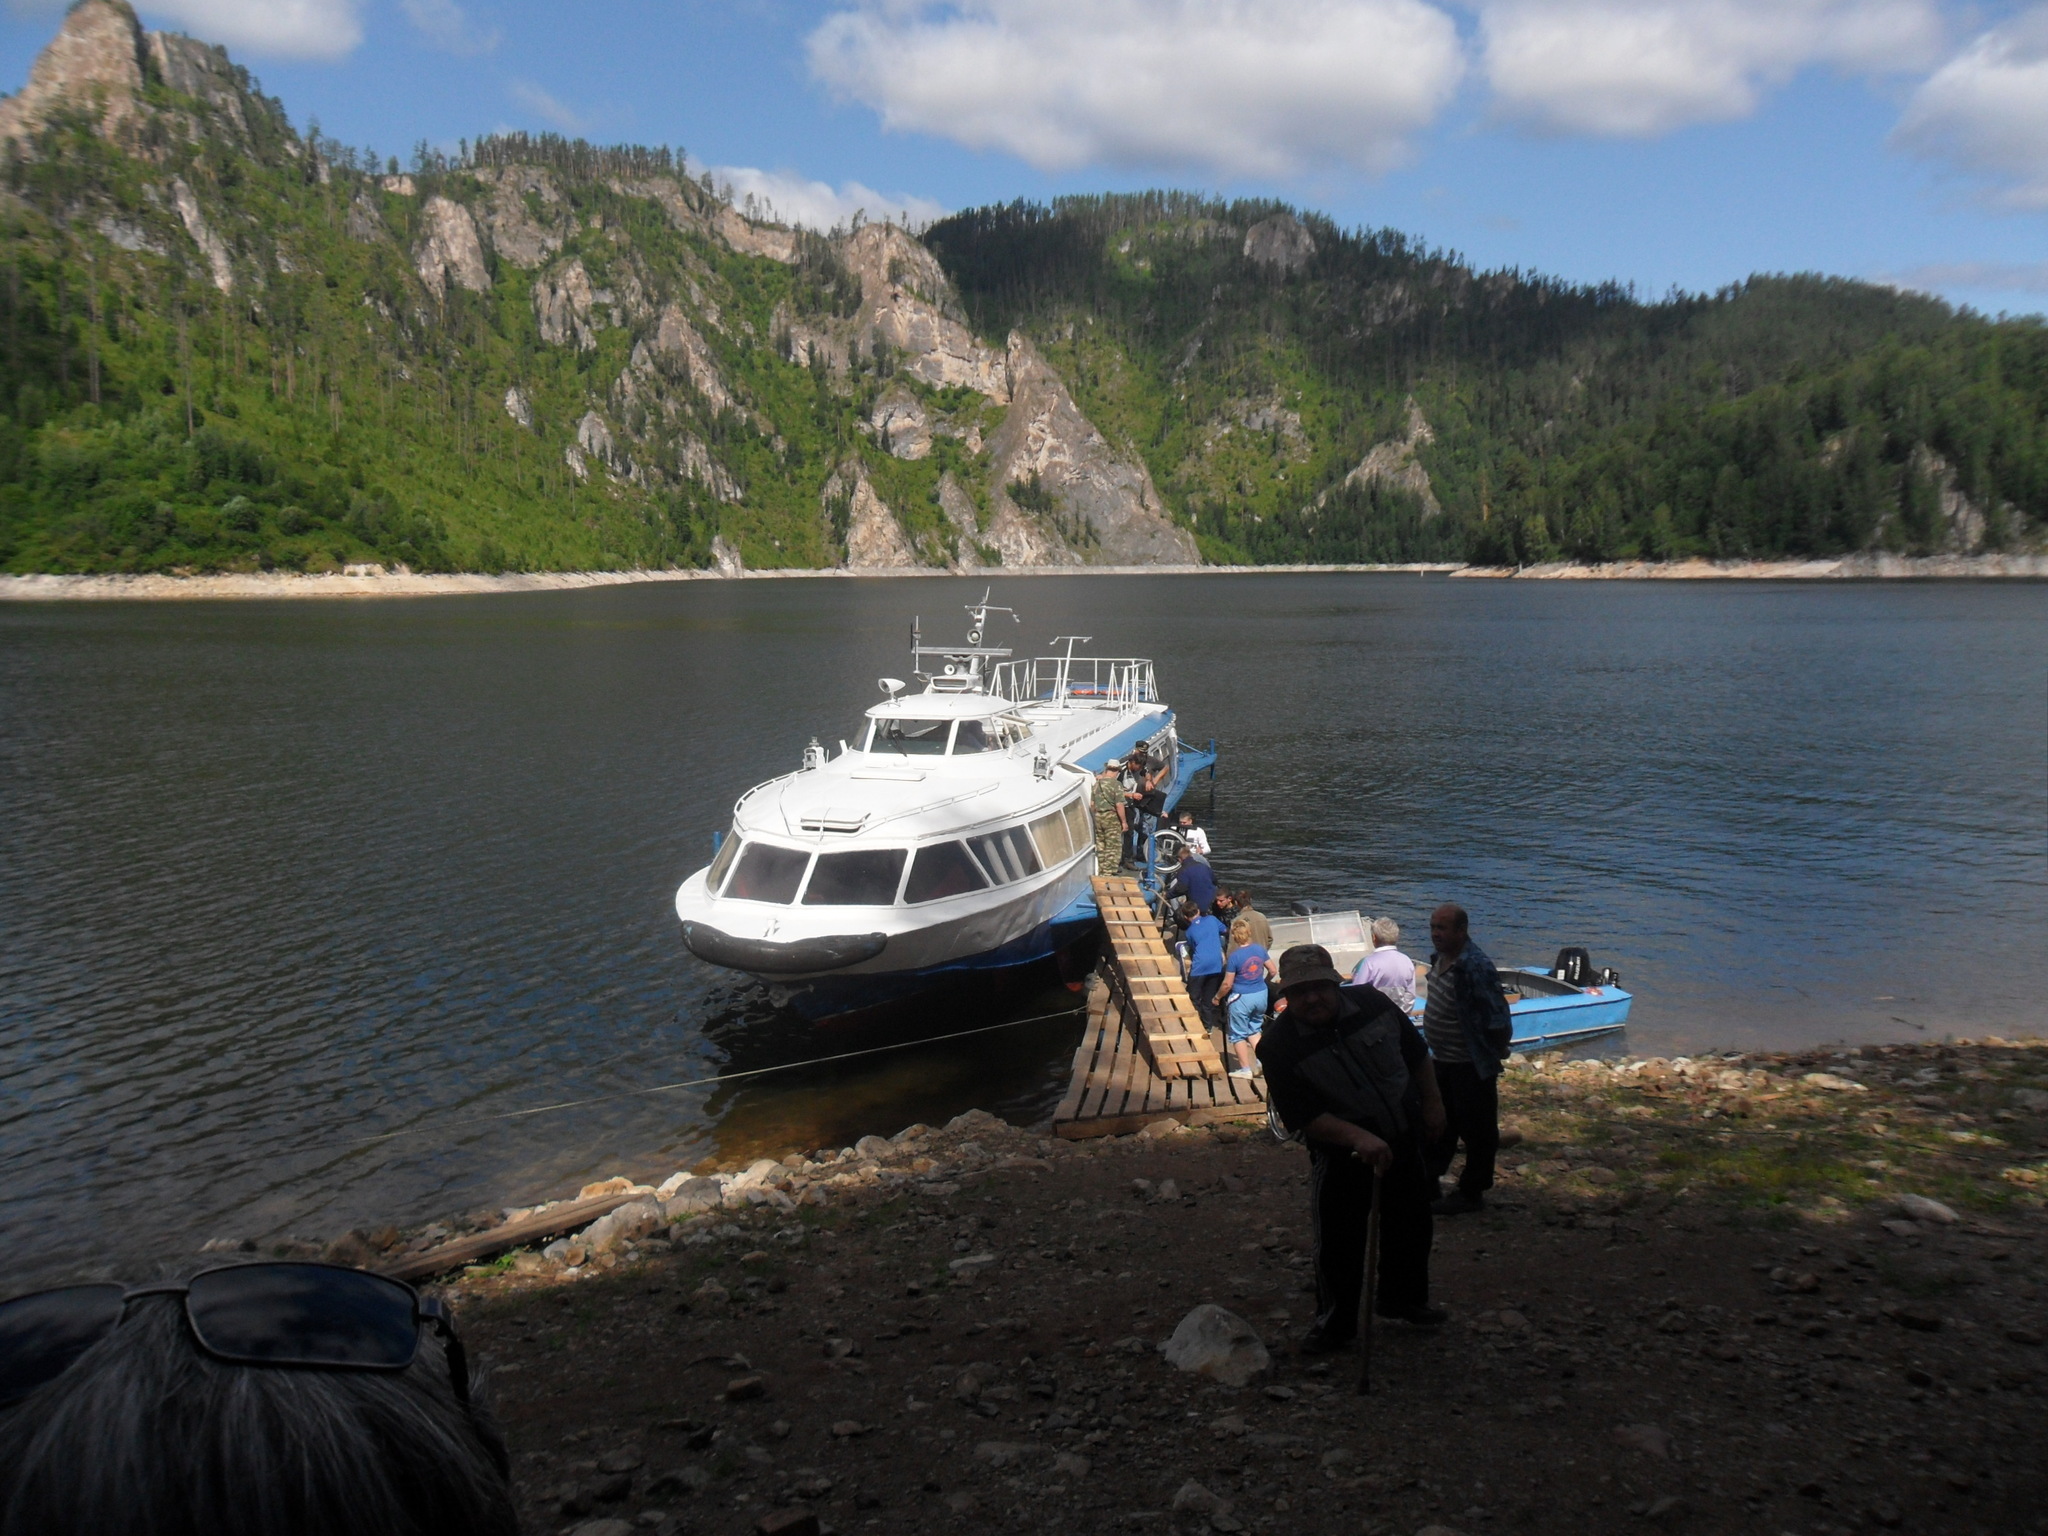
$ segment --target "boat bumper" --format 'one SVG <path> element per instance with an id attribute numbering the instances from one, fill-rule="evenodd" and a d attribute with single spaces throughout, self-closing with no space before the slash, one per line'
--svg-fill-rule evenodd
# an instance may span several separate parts
<path id="1" fill-rule="evenodd" d="M 705 923 L 685 920 L 682 926 L 685 944 L 693 954 L 713 964 L 757 974 L 792 975 L 833 971 L 875 958 L 887 948 L 888 936 L 883 933 L 826 936 L 786 942 L 735 937 Z"/>

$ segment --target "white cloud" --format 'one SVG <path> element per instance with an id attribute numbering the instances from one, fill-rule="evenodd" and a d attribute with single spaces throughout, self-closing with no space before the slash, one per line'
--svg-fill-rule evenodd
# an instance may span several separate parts
<path id="1" fill-rule="evenodd" d="M 1925 265 L 1900 273 L 1888 280 L 1896 287 L 1945 294 L 1957 292 L 2025 293 L 2048 294 L 2048 261 L 2029 263 L 1975 262 L 1966 261 Z"/>
<path id="2" fill-rule="evenodd" d="M 1995 201 L 2014 208 L 2048 209 L 2048 6 L 2037 6 L 1999 27 L 1981 34 L 1916 90 L 1891 137 L 1895 146 L 1993 182 Z"/>
<path id="3" fill-rule="evenodd" d="M 788 170 L 766 171 L 751 167 L 705 166 L 692 160 L 688 167 L 694 176 L 709 170 L 716 183 L 729 189 L 744 212 L 748 196 L 755 198 L 759 216 L 824 232 L 850 223 L 855 213 L 863 213 L 868 222 L 894 220 L 917 230 L 943 216 L 946 208 L 930 199 L 905 193 L 880 193 L 858 181 L 842 182 L 837 188 Z"/>
<path id="4" fill-rule="evenodd" d="M 348 56 L 363 39 L 357 0 L 147 0 L 142 10 L 206 41 L 222 44 L 238 52 L 273 57 L 330 60 Z"/>
<path id="5" fill-rule="evenodd" d="M 1482 66 L 1500 114 L 1543 132 L 1648 138 L 1693 123 L 1739 119 L 1754 112 L 1765 89 L 1783 84 L 1803 68 L 1818 65 L 1866 74 L 1929 68 L 1940 56 L 1944 23 L 1935 0 L 1479 0 Z"/>
<path id="6" fill-rule="evenodd" d="M 400 7 L 416 29 L 432 43 L 448 52 L 460 55 L 471 55 L 491 52 L 498 46 L 502 36 L 496 28 L 478 28 L 456 0 L 400 0 Z"/>
<path id="7" fill-rule="evenodd" d="M 507 90 L 512 97 L 531 112 L 552 126 L 570 133 L 580 133 L 589 126 L 583 116 L 538 85 L 528 81 L 516 79 L 508 82 Z"/>
<path id="8" fill-rule="evenodd" d="M 937 134 L 973 148 L 1007 151 L 1044 170 L 1103 164 L 1206 172 L 1225 177 L 1288 175 L 1337 163 L 1380 172 L 1404 159 L 1408 137 L 1437 118 L 1463 76 L 1463 51 L 1452 18 L 1424 0 L 859 0 L 828 18 L 807 39 L 812 72 L 840 94 L 874 107 L 887 127 Z"/>

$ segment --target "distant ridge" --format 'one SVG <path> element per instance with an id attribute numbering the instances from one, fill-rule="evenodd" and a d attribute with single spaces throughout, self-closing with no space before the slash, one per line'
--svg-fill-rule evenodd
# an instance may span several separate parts
<path id="1" fill-rule="evenodd" d="M 1389 231 L 1351 231 L 1271 201 L 1225 203 L 1172 192 L 970 210 L 915 237 L 885 224 L 815 234 L 751 217 L 671 150 L 505 134 L 399 165 L 304 131 L 223 50 L 142 27 L 122 0 L 81 0 L 0 115 L 0 571 L 339 574 L 353 564 L 424 572 L 1172 567 L 1193 563 L 1544 562 L 1972 553 L 2039 548 L 2048 519 L 2048 337 L 2038 323 L 1990 321 L 1887 289 L 1823 278 L 1761 278 L 1721 294 L 1643 305 L 1624 290 L 1485 272 Z"/>

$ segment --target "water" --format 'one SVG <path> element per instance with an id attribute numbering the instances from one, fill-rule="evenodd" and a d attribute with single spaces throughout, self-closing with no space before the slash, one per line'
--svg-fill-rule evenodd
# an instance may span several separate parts
<path id="1" fill-rule="evenodd" d="M 901 674 L 911 614 L 950 634 L 979 583 L 937 579 L 679 584 L 525 596 L 352 603 L 17 606 L 0 611 L 0 1240 L 11 1282 L 111 1265 L 130 1271 L 216 1235 L 318 1234 L 554 1195 L 586 1178 L 882 1132 L 979 1104 L 1028 1121 L 1056 1101 L 1080 1027 L 1065 991 L 1016 995 L 997 1017 L 1056 1016 L 1005 1032 L 712 1089 L 641 1090 L 821 1053 L 820 1042 L 743 984 L 682 951 L 669 900 L 747 785 L 795 764 L 806 739 L 847 736 L 882 673 Z M 1393 914 L 1416 939 L 1436 901 L 1460 900 L 1497 960 L 1524 963 L 1583 942 L 1639 996 L 1629 1046 L 1644 1052 L 2038 1030 L 2048 966 L 2048 587 L 2030 584 L 1576 584 L 1283 576 L 1013 579 L 998 595 L 1024 610 L 1021 647 L 1078 631 L 1101 653 L 1154 655 L 1186 734 L 1223 750 L 1211 828 L 1221 872 L 1279 910 L 1290 897 Z M 486 1116 L 585 1097 L 601 1102 L 507 1121 Z M 967 1009 L 924 1026 L 988 1023 Z"/>

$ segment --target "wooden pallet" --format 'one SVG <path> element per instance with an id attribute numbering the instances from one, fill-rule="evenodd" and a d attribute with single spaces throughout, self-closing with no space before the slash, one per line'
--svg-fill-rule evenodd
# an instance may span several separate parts
<path id="1" fill-rule="evenodd" d="M 1122 1001 L 1100 975 L 1089 983 L 1087 1029 L 1075 1054 L 1069 1088 L 1053 1117 L 1054 1134 L 1069 1139 L 1129 1134 L 1162 1119 L 1199 1124 L 1265 1119 L 1264 1079 L 1235 1079 L 1222 1075 L 1200 1078 L 1163 1078 L 1152 1071 Z M 1223 1041 L 1215 1037 L 1210 1043 L 1220 1062 Z"/>
<path id="2" fill-rule="evenodd" d="M 1092 883 L 1108 942 L 1104 955 L 1106 978 L 1132 1025 L 1154 1075 L 1168 1079 L 1218 1078 L 1225 1074 L 1222 1056 L 1189 996 L 1175 957 L 1167 950 L 1144 892 L 1134 878 L 1097 876 Z"/>

